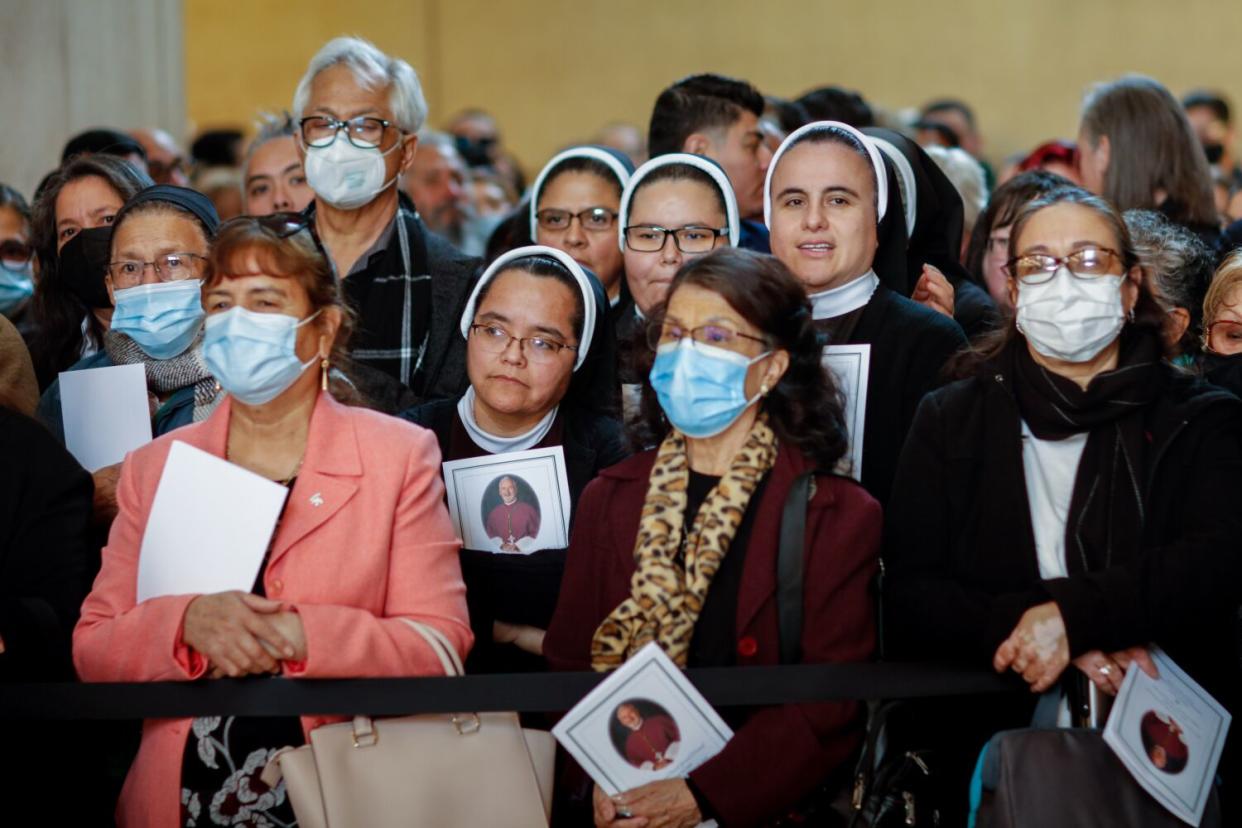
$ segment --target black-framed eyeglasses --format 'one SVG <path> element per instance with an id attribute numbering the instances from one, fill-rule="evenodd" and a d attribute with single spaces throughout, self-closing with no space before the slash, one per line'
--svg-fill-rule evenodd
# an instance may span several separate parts
<path id="1" fill-rule="evenodd" d="M 10 239 L 0 243 L 0 264 L 10 269 L 23 267 L 33 258 L 34 248 L 30 245 L 14 239 Z"/>
<path id="2" fill-rule="evenodd" d="M 310 218 L 302 213 L 289 211 L 281 211 L 261 216 L 242 215 L 229 220 L 220 226 L 217 236 L 232 227 L 248 224 L 254 224 L 267 231 L 279 239 L 287 238 L 310 227 Z"/>
<path id="3" fill-rule="evenodd" d="M 369 116 L 360 116 L 345 121 L 326 116 L 308 116 L 299 120 L 299 129 L 304 144 L 309 147 L 321 148 L 329 146 L 334 143 L 339 133 L 343 130 L 348 141 L 356 147 L 367 149 L 377 148 L 382 140 L 385 130 L 394 124 L 388 120 Z"/>
<path id="4" fill-rule="evenodd" d="M 575 218 L 579 221 L 584 230 L 598 232 L 612 229 L 619 213 L 604 207 L 598 206 L 575 213 L 570 211 L 553 208 L 547 208 L 540 210 L 536 213 L 536 219 L 540 228 L 551 231 L 567 230 Z"/>
<path id="5" fill-rule="evenodd" d="M 743 333 L 726 325 L 718 324 L 705 325 L 693 328 L 687 328 L 677 322 L 666 321 L 651 323 L 647 329 L 647 343 L 652 350 L 657 350 L 662 347 L 679 343 L 684 339 L 689 338 L 693 347 L 697 345 L 706 345 L 744 353 L 744 342 L 749 341 L 758 342 L 766 347 L 770 345 L 767 338 Z"/>
<path id="6" fill-rule="evenodd" d="M 498 324 L 476 323 L 470 326 L 470 331 L 481 348 L 490 354 L 499 354 L 508 349 L 510 343 L 516 341 L 519 345 L 519 350 L 533 362 L 540 363 L 553 362 L 564 351 L 577 352 L 578 347 L 545 336 L 527 337 L 514 336 Z"/>
<path id="7" fill-rule="evenodd" d="M 729 228 L 718 228 L 696 225 L 688 225 L 677 228 L 666 228 L 655 225 L 632 225 L 625 228 L 626 246 L 635 252 L 657 252 L 663 249 L 669 235 L 673 236 L 677 249 L 683 253 L 704 253 L 713 249 L 718 238 L 729 233 Z"/>
<path id="8" fill-rule="evenodd" d="M 1117 251 L 1109 248 L 1092 246 L 1079 249 L 1063 257 L 1033 253 L 1012 258 L 1006 264 L 1006 272 L 1026 285 L 1037 285 L 1049 282 L 1063 266 L 1076 278 L 1087 280 L 1108 275 L 1120 275 L 1123 268 L 1123 256 Z"/>
<path id="9" fill-rule="evenodd" d="M 207 258 L 201 255 L 187 252 L 178 252 L 160 256 L 152 261 L 137 261 L 123 260 L 109 263 L 107 270 L 115 286 L 119 289 L 140 285 L 147 266 L 153 267 L 159 282 L 172 282 L 200 277 Z"/>

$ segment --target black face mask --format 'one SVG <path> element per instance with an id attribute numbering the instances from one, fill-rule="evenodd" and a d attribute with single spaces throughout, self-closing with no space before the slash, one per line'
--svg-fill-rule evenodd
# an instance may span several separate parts
<path id="1" fill-rule="evenodd" d="M 58 272 L 67 289 L 85 305 L 89 308 L 108 308 L 112 306 L 105 283 L 105 274 L 109 258 L 112 229 L 109 225 L 81 230 L 62 248 L 59 255 Z"/>
<path id="2" fill-rule="evenodd" d="M 1209 164 L 1214 165 L 1218 165 L 1223 157 L 1224 151 L 1224 146 L 1220 143 L 1208 143 L 1202 145 Z"/>

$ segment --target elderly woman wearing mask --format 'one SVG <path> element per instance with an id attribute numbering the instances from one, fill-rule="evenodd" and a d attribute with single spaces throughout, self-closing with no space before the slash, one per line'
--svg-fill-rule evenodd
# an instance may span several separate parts
<path id="1" fill-rule="evenodd" d="M 1018 674 L 1036 694 L 1054 690 L 1070 668 L 1112 694 L 1132 661 L 1153 673 L 1146 647 L 1157 644 L 1228 707 L 1233 707 L 1238 665 L 1233 640 L 1242 575 L 1237 539 L 1242 533 L 1242 404 L 1177 370 L 1162 359 L 1163 310 L 1152 296 L 1122 217 L 1108 203 L 1073 186 L 1026 204 L 1013 223 L 1008 270 L 1016 316 L 965 369 L 966 379 L 929 394 L 918 410 L 888 504 L 886 542 L 888 655 L 956 660 Z M 1028 725 L 1035 699 L 1028 694 L 941 704 L 937 715 L 920 717 L 946 765 L 946 778 L 964 807 L 967 775 L 978 751 L 993 732 Z"/>
<path id="2" fill-rule="evenodd" d="M 1203 302 L 1203 329 L 1201 343 L 1204 350 L 1201 367 L 1206 379 L 1237 394 L 1242 393 L 1242 251 L 1236 251 L 1227 257 L 1215 273 Z"/>
<path id="3" fill-rule="evenodd" d="M 614 228 L 619 214 L 622 193 L 634 171 L 633 163 L 621 152 L 603 147 L 581 146 L 568 149 L 551 159 L 537 177 L 530 191 L 530 237 L 537 243 L 562 250 L 599 279 L 614 306 L 622 300 L 623 265 L 621 253 L 615 244 Z"/>
<path id="4" fill-rule="evenodd" d="M 615 383 L 609 339 L 600 326 L 608 306 L 601 285 L 568 255 L 550 247 L 532 246 L 513 250 L 493 262 L 479 281 L 461 319 L 462 334 L 467 340 L 467 368 L 471 385 L 460 399 L 429 402 L 405 413 L 406 418 L 435 432 L 447 461 L 557 446 L 563 448 L 571 506 L 570 521 L 583 488 L 603 469 L 624 459 L 627 453 L 619 422 L 601 402 Z M 542 639 L 556 603 L 567 551 L 563 549 L 528 550 L 523 540 L 510 549 L 495 541 L 494 549 L 463 549 L 461 555 L 473 628 L 478 644 L 467 667 L 473 671 L 501 672 L 542 668 Z"/>
<path id="5" fill-rule="evenodd" d="M 189 423 L 206 419 L 220 400 L 220 390 L 196 346 L 201 337 L 204 316 L 200 292 L 209 243 L 220 223 L 209 199 L 195 191 L 170 185 L 155 185 L 134 196 L 114 217 L 105 285 L 113 310 L 103 350 L 76 363 L 71 370 L 141 363 L 145 368 L 153 432 L 157 436 Z M 116 509 L 115 485 L 121 469 L 118 463 L 94 472 L 96 516 L 101 523 L 110 520 Z M 59 381 L 54 381 L 40 399 L 38 414 L 43 423 L 64 442 Z"/>
<path id="6" fill-rule="evenodd" d="M 821 362 L 819 341 L 802 288 L 784 266 L 767 255 L 726 248 L 689 262 L 679 272 L 649 330 L 654 356 L 645 413 L 658 446 L 604 472 L 584 492 L 558 605 L 544 645 L 549 661 L 558 669 L 612 670 L 653 640 L 681 667 L 779 664 L 776 552 L 783 508 L 796 479 L 812 470 L 832 468 L 846 448 L 842 408 Z M 594 791 L 594 824 L 634 828 L 644 825 L 693 826 L 710 817 L 730 826 L 758 825 L 784 814 L 851 755 L 861 736 L 860 708 L 853 702 L 763 707 L 729 713 L 736 734 L 723 751 L 686 777 L 654 782 L 611 798 Z M 881 517 L 877 503 L 850 479 L 817 475 L 806 518 L 801 662 L 854 661 L 870 657 L 875 637 L 869 584 L 876 569 Z"/>
<path id="7" fill-rule="evenodd" d="M 441 673 L 440 660 L 404 618 L 437 627 L 463 655 L 471 643 L 454 533 L 442 500 L 438 451 L 432 435 L 396 419 L 338 403 L 327 390 L 329 365 L 340 358 L 351 319 L 333 273 L 298 216 L 288 214 L 267 220 L 240 218 L 223 228 L 206 269 L 202 300 L 209 314 L 202 351 L 228 395 L 209 419 L 178 431 L 175 438 L 288 487 L 289 495 L 254 586 L 248 591 L 158 597 L 135 603 L 135 587 L 143 532 L 173 437 L 160 438 L 127 457 L 118 490 L 119 513 L 103 556 L 104 563 L 74 634 L 75 665 L 86 681 L 194 680 L 204 676 L 282 675 L 289 678 L 410 676 Z M 212 718 L 148 720 L 118 808 L 121 825 L 203 824 L 208 813 L 247 811 L 259 823 L 291 823 L 282 786 L 270 789 L 257 778 L 276 749 L 301 742 L 325 718 L 257 719 Z"/>

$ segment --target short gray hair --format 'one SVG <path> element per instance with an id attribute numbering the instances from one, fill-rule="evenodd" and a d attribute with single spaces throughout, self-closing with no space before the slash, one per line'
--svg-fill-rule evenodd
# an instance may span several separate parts
<path id="1" fill-rule="evenodd" d="M 289 136 L 295 136 L 296 130 L 292 117 L 287 111 L 278 114 L 269 112 L 260 112 L 256 120 L 257 130 L 255 136 L 247 148 L 241 168 L 243 180 L 248 176 L 250 164 L 255 153 L 261 146 L 274 139 Z"/>
<path id="2" fill-rule="evenodd" d="M 357 82 L 366 90 L 389 86 L 389 102 L 397 127 L 409 134 L 418 133 L 427 118 L 427 105 L 417 73 L 406 61 L 388 56 L 369 41 L 356 37 L 342 36 L 329 41 L 311 60 L 295 91 L 292 106 L 294 120 L 301 120 L 310 96 L 311 85 L 318 74 L 326 69 L 339 64 L 348 66 Z"/>
<path id="3" fill-rule="evenodd" d="M 419 145 L 425 147 L 433 147 L 439 149 L 444 149 L 451 150 L 454 155 L 459 155 L 455 139 L 447 133 L 431 129 L 424 129 L 419 132 Z"/>
<path id="4" fill-rule="evenodd" d="M 968 238 L 980 215 L 987 204 L 988 196 L 984 171 L 979 162 L 962 149 L 933 146 L 923 148 L 954 186 L 963 202 L 964 235 Z"/>

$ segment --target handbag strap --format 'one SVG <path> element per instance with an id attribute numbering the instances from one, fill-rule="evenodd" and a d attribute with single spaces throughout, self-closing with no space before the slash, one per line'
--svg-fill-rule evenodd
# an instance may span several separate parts
<path id="1" fill-rule="evenodd" d="M 777 599 L 779 630 L 780 660 L 782 664 L 796 664 L 800 657 L 800 644 L 803 621 L 803 586 L 806 525 L 806 515 L 815 471 L 810 471 L 796 478 L 787 496 L 783 507 L 778 547 L 777 574 L 778 578 Z"/>
<path id="2" fill-rule="evenodd" d="M 421 635 L 441 662 L 445 675 L 450 676 L 464 676 L 464 666 L 456 650 L 444 634 L 439 630 L 429 625 L 407 618 L 400 618 L 399 620 L 409 626 L 416 632 Z"/>

